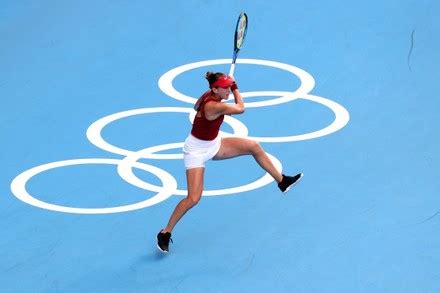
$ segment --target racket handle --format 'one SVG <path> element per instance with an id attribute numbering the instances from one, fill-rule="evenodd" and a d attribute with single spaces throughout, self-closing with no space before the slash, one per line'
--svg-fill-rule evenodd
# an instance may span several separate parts
<path id="1" fill-rule="evenodd" d="M 230 68 L 229 75 L 230 76 L 232 77 L 234 73 L 235 69 L 235 63 L 236 62 L 232 63 Z"/>

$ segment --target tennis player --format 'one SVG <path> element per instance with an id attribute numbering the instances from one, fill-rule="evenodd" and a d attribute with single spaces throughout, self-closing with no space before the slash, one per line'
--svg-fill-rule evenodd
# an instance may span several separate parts
<path id="1" fill-rule="evenodd" d="M 203 190 L 205 163 L 209 160 L 222 160 L 244 155 L 252 155 L 260 166 L 276 180 L 281 191 L 286 192 L 302 178 L 303 174 L 299 173 L 294 176 L 287 176 L 277 171 L 275 167 L 258 142 L 243 138 L 233 137 L 221 138 L 218 134 L 225 115 L 242 114 L 245 110 L 243 100 L 236 83 L 234 79 L 223 73 L 208 72 L 205 76 L 209 83 L 210 89 L 198 99 L 194 107 L 197 112 L 193 123 L 192 130 L 186 140 L 183 148 L 186 171 L 188 195 L 177 204 L 168 222 L 167 226 L 157 234 L 157 246 L 163 252 L 168 252 L 171 239 L 171 234 L 175 226 L 185 213 L 200 201 Z M 227 104 L 221 101 L 228 99 L 231 90 L 235 100 L 235 104 Z"/>

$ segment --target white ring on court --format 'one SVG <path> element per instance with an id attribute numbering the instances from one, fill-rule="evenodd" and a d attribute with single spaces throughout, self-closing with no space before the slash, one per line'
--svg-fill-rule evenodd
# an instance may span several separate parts
<path id="1" fill-rule="evenodd" d="M 335 116 L 334 121 L 329 125 L 319 130 L 311 132 L 298 135 L 287 136 L 271 137 L 263 137 L 249 136 L 246 138 L 260 142 L 272 143 L 277 142 L 287 142 L 300 141 L 312 139 L 328 135 L 337 131 L 343 128 L 349 121 L 350 117 L 348 111 L 344 107 L 337 103 L 333 101 L 319 96 L 308 94 L 298 98 L 322 104 L 332 110 Z"/>
<path id="2" fill-rule="evenodd" d="M 168 145 L 163 145 L 158 149 L 147 148 L 137 152 L 133 152 L 122 159 L 118 167 L 118 172 L 122 179 L 131 184 L 147 190 L 157 192 L 161 190 L 161 187 L 150 184 L 138 178 L 133 172 L 132 167 L 140 159 L 151 154 L 155 151 L 172 149 L 172 147 Z M 212 196 L 233 194 L 253 190 L 266 185 L 274 181 L 270 174 L 266 172 L 262 177 L 251 183 L 236 187 L 213 190 L 204 190 L 202 194 L 204 196 Z M 268 153 L 266 153 L 273 163 L 276 169 L 280 172 L 282 171 L 282 165 L 280 161 L 272 155 Z M 187 195 L 187 190 L 182 190 L 176 189 L 174 192 L 175 195 Z"/>
<path id="3" fill-rule="evenodd" d="M 157 204 L 170 197 L 177 188 L 177 183 L 174 177 L 167 172 L 157 167 L 142 163 L 137 163 L 131 166 L 151 173 L 155 175 L 161 180 L 163 187 L 158 189 L 158 193 L 152 197 L 140 202 L 128 205 L 104 208 L 79 208 L 63 206 L 48 203 L 38 199 L 29 194 L 26 189 L 27 182 L 33 177 L 38 174 L 51 169 L 74 165 L 95 164 L 107 164 L 118 165 L 122 160 L 115 159 L 93 158 L 87 159 L 78 159 L 58 161 L 41 165 L 31 168 L 15 177 L 11 184 L 11 190 L 15 197 L 24 202 L 33 206 L 49 210 L 68 213 L 83 214 L 105 214 L 125 212 L 140 209 Z"/>
<path id="4" fill-rule="evenodd" d="M 292 92 L 266 91 L 262 93 L 268 96 L 276 96 L 282 92 L 282 96 L 278 98 L 270 100 L 254 102 L 245 102 L 245 107 L 259 107 L 279 104 L 291 101 L 310 92 L 314 88 L 315 82 L 312 76 L 304 70 L 294 66 L 287 64 L 273 61 L 256 59 L 237 59 L 236 63 L 245 64 L 250 64 L 259 65 L 278 68 L 290 72 L 299 78 L 301 83 L 298 89 Z M 177 67 L 167 72 L 160 77 L 158 83 L 159 87 L 164 93 L 173 98 L 187 103 L 194 104 L 197 100 L 178 91 L 174 88 L 173 83 L 174 79 L 179 75 L 187 71 L 198 68 L 207 66 L 225 64 L 230 64 L 231 60 L 229 59 L 217 59 L 191 63 Z M 244 91 L 241 96 L 245 97 L 250 96 Z M 255 97 L 257 92 L 250 93 Z"/>
<path id="5" fill-rule="evenodd" d="M 176 113 L 189 113 L 191 122 L 196 112 L 193 109 L 184 107 L 156 107 L 154 108 L 142 108 L 119 112 L 104 117 L 96 121 L 89 126 L 86 133 L 87 138 L 92 144 L 105 151 L 124 156 L 130 155 L 134 151 L 132 151 L 115 146 L 107 142 L 102 136 L 102 131 L 104 127 L 113 122 L 127 117 L 144 114 L 155 113 L 163 113 L 167 112 Z M 242 122 L 237 119 L 230 116 L 226 116 L 224 121 L 231 126 L 234 132 L 233 134 L 222 132 L 223 136 L 238 136 L 242 137 L 248 135 L 248 129 Z M 154 154 L 144 153 L 146 159 L 176 159 L 183 158 L 183 153 L 175 154 Z M 183 143 L 172 143 L 168 145 L 170 148 L 176 148 L 183 145 Z"/>

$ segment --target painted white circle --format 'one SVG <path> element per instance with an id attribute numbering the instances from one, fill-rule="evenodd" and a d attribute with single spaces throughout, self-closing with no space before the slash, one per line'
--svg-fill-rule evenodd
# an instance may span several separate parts
<path id="1" fill-rule="evenodd" d="M 157 107 L 155 108 L 142 108 L 119 112 L 104 117 L 91 124 L 87 130 L 86 134 L 89 141 L 94 145 L 101 149 L 117 155 L 127 156 L 133 153 L 132 151 L 115 146 L 107 142 L 102 136 L 102 130 L 109 124 L 120 119 L 132 116 L 144 114 L 169 112 L 174 113 L 189 113 L 191 122 L 196 112 L 192 108 L 178 107 Z M 248 130 L 244 124 L 238 120 L 230 116 L 225 116 L 225 123 L 229 124 L 235 133 L 229 134 L 222 132 L 222 135 L 227 136 L 248 136 Z M 183 154 L 152 154 L 144 153 L 145 157 L 143 158 L 156 159 L 176 159 L 183 158 Z M 183 146 L 183 143 L 171 143 L 169 149 L 176 148 Z"/>
<path id="2" fill-rule="evenodd" d="M 15 197 L 24 202 L 33 206 L 49 210 L 60 212 L 80 214 L 105 214 L 125 212 L 140 209 L 157 204 L 165 200 L 172 195 L 177 187 L 177 182 L 169 173 L 157 167 L 142 163 L 136 163 L 131 166 L 152 173 L 161 180 L 163 187 L 156 188 L 157 194 L 152 197 L 140 202 L 128 205 L 104 208 L 79 208 L 57 205 L 48 203 L 35 198 L 27 192 L 26 187 L 27 182 L 34 176 L 45 171 L 66 166 L 90 164 L 105 164 L 118 165 L 122 160 L 112 159 L 90 158 L 88 159 L 78 159 L 59 161 L 38 166 L 30 169 L 18 175 L 11 183 L 11 190 Z"/>
<path id="3" fill-rule="evenodd" d="M 349 121 L 350 117 L 348 111 L 344 107 L 337 103 L 331 100 L 318 96 L 308 94 L 298 98 L 307 100 L 321 104 L 327 107 L 334 112 L 335 118 L 333 122 L 329 125 L 319 130 L 311 132 L 298 135 L 287 136 L 271 137 L 262 137 L 250 136 L 246 138 L 250 139 L 255 140 L 259 142 L 287 142 L 300 141 L 317 138 L 328 135 L 337 131 L 343 128 Z"/>
<path id="4" fill-rule="evenodd" d="M 157 192 L 162 189 L 161 187 L 150 184 L 138 178 L 133 172 L 132 167 L 140 159 L 153 153 L 154 151 L 171 149 L 175 147 L 171 145 L 163 145 L 158 148 L 154 147 L 141 150 L 137 152 L 133 152 L 121 160 L 120 164 L 118 166 L 118 172 L 122 179 L 131 184 L 150 191 Z M 274 179 L 266 172 L 262 177 L 251 183 L 236 187 L 214 190 L 204 190 L 202 194 L 204 196 L 212 196 L 232 194 L 253 190 L 266 185 L 274 181 Z M 280 172 L 282 171 L 282 165 L 279 160 L 270 154 L 266 153 L 273 163 L 276 169 Z M 175 195 L 180 195 L 187 196 L 187 190 L 182 190 L 176 189 L 174 192 Z"/>
<path id="5" fill-rule="evenodd" d="M 310 92 L 314 88 L 315 82 L 312 76 L 307 72 L 297 67 L 287 64 L 273 61 L 256 59 L 237 59 L 236 63 L 245 64 L 252 64 L 278 68 L 290 72 L 299 78 L 301 83 L 298 89 L 292 92 L 267 91 L 263 92 L 242 93 L 242 97 L 256 96 L 256 93 L 264 93 L 263 96 L 277 96 L 281 93 L 282 96 L 278 98 L 270 100 L 254 102 L 245 102 L 245 107 L 259 107 L 279 104 L 288 102 L 293 100 Z M 174 88 L 173 83 L 174 79 L 179 75 L 187 71 L 198 68 L 208 66 L 224 64 L 230 64 L 231 60 L 229 59 L 217 59 L 213 60 L 201 61 L 188 64 L 177 67 L 167 72 L 161 76 L 158 82 L 159 87 L 164 93 L 173 98 L 187 103 L 194 104 L 197 100 L 178 91 Z"/>

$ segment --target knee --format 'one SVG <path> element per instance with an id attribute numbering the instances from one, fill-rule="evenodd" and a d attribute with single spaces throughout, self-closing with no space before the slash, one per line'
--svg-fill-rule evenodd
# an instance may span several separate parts
<path id="1" fill-rule="evenodd" d="M 250 149 L 252 154 L 257 154 L 263 151 L 264 151 L 260 144 L 258 143 L 260 142 L 255 141 L 251 141 L 250 144 Z"/>
<path id="2" fill-rule="evenodd" d="M 192 196 L 188 196 L 186 199 L 187 203 L 190 207 L 193 207 L 198 204 L 201 198 L 201 196 L 195 196 L 197 197 Z"/>

